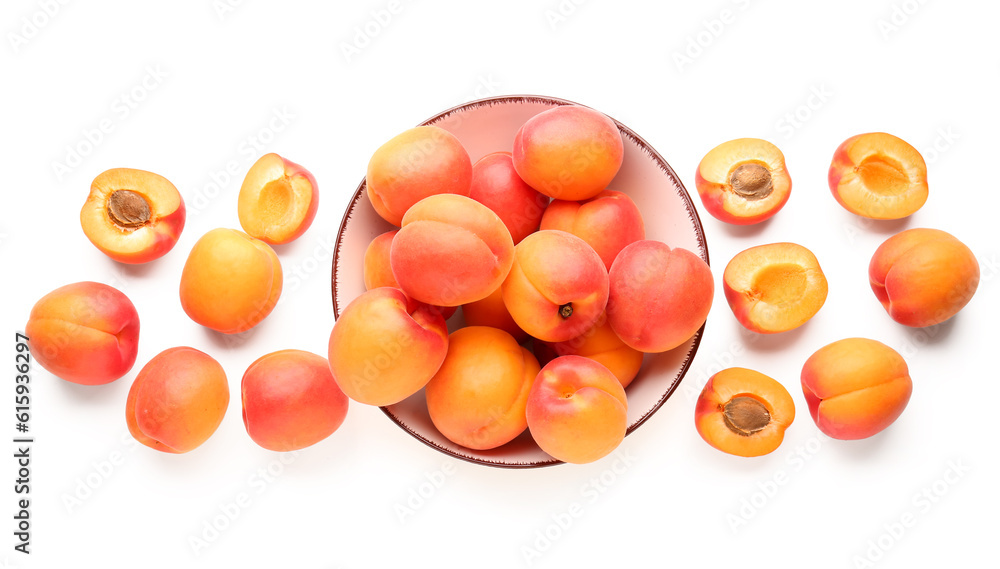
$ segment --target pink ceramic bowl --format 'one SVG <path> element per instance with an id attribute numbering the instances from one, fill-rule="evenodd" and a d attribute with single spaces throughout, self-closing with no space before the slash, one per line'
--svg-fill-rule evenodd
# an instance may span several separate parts
<path id="1" fill-rule="evenodd" d="M 687 248 L 708 261 L 707 246 L 701 223 L 690 197 L 675 172 L 659 154 L 629 128 L 616 121 L 624 141 L 624 158 L 622 167 L 608 188 L 625 192 L 635 201 L 643 215 L 647 239 L 663 241 L 672 247 Z M 554 106 L 576 104 L 565 100 L 540 96 L 501 96 L 472 101 L 437 114 L 421 124 L 438 126 L 451 132 L 463 143 L 473 163 L 486 154 L 501 150 L 510 151 L 516 131 L 529 118 Z M 538 448 L 527 432 L 502 447 L 487 451 L 476 451 L 452 443 L 438 432 L 429 417 L 422 391 L 402 402 L 382 408 L 389 418 L 416 439 L 441 452 L 471 462 L 498 467 L 521 468 L 546 466 L 561 463 Z M 369 242 L 378 235 L 395 228 L 376 214 L 367 196 L 363 179 L 343 218 L 334 255 L 332 280 L 334 311 L 337 317 L 349 302 L 364 292 L 363 257 Z M 629 433 L 635 430 L 657 411 L 678 386 L 695 354 L 705 327 L 684 344 L 669 352 L 646 356 L 642 370 L 627 390 Z M 449 322 L 450 329 L 455 329 L 463 325 L 460 309 Z"/>

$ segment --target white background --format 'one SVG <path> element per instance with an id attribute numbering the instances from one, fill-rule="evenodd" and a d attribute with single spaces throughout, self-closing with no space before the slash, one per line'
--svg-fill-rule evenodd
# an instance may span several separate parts
<path id="1" fill-rule="evenodd" d="M 297 1 L 103 2 L 51 2 L 8 0 L 0 10 L 2 90 L 0 245 L 4 268 L 3 316 L 7 358 L 35 300 L 60 285 L 88 279 L 113 284 L 134 300 L 143 321 L 139 357 L 133 372 L 103 388 L 70 385 L 35 365 L 32 378 L 32 550 L 31 557 L 12 551 L 15 467 L 9 454 L 0 471 L 0 501 L 8 547 L 0 556 L 11 567 L 259 567 L 516 566 L 853 567 L 981 566 L 995 555 L 998 497 L 996 329 L 1000 291 L 996 221 L 1000 41 L 996 40 L 997 3 L 984 1 L 852 0 L 824 3 L 784 0 L 691 2 L 527 1 L 494 2 L 372 1 L 326 3 Z M 375 148 L 399 132 L 458 102 L 500 94 L 544 94 L 573 100 L 604 111 L 645 137 L 675 168 L 691 193 L 700 157 L 720 142 L 746 136 L 767 138 L 783 149 L 794 182 L 791 200 L 772 222 L 748 229 L 730 228 L 708 215 L 697 200 L 718 285 L 704 340 L 682 387 L 653 418 L 623 442 L 619 454 L 590 465 L 511 471 L 457 462 L 416 442 L 375 409 L 353 403 L 343 428 L 322 443 L 289 457 L 254 446 L 240 421 L 239 380 L 248 364 L 267 352 L 292 347 L 324 354 L 333 319 L 329 280 L 332 244 L 343 212 Z M 260 154 L 276 151 L 311 169 L 320 183 L 321 203 L 314 225 L 300 240 L 278 250 L 287 277 L 281 305 L 248 338 L 226 339 L 191 322 L 181 310 L 176 289 L 185 256 L 199 236 L 216 226 L 237 227 L 236 197 L 244 172 Z M 866 441 L 833 441 L 819 434 L 808 414 L 798 380 L 803 361 L 818 347 L 850 335 L 879 339 L 903 353 L 915 386 L 908 409 L 890 429 Z M 226 369 L 234 396 L 221 428 L 205 445 L 185 455 L 162 455 L 130 440 L 123 405 L 132 379 L 148 358 L 175 345 L 191 345 L 214 355 Z M 984 279 L 975 298 L 955 320 L 929 330 L 906 329 L 890 320 L 867 287 L 867 262 L 882 240 L 906 227 L 948 230 L 969 245 L 980 260 Z M 188 223 L 174 251 L 148 266 L 120 266 L 102 255 L 84 236 L 77 218 L 93 177 L 111 166 L 160 172 L 178 186 L 188 205 Z M 815 319 L 797 331 L 764 338 L 741 332 L 721 293 L 721 269 L 740 249 L 775 241 L 796 241 L 815 251 L 830 282 L 829 299 Z M 901 222 L 870 222 L 847 213 L 831 197 L 825 178 L 833 151 L 847 136 L 870 131 L 893 132 L 921 150 L 929 165 L 930 198 L 920 212 Z M 779 379 L 793 395 L 798 413 L 782 447 L 767 457 L 741 460 L 705 445 L 693 427 L 694 398 L 710 374 L 729 364 L 753 368 Z M 0 409 L 0 432 L 13 433 L 13 392 Z M 102 123 L 109 128 L 94 145 L 84 143 Z M 220 517 L 238 501 L 244 503 L 232 521 Z M 219 174 L 235 160 L 236 175 Z M 85 155 L 67 162 L 74 146 Z M 196 552 L 193 536 L 209 544 Z"/>

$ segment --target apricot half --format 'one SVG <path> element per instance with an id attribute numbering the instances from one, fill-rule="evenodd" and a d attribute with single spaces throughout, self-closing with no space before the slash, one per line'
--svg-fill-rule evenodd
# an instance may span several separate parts
<path id="1" fill-rule="evenodd" d="M 706 209 L 716 218 L 727 223 L 742 225 L 758 223 L 771 217 L 783 207 L 789 198 L 792 184 L 786 168 L 783 154 L 776 146 L 765 140 L 753 138 L 742 138 L 726 142 L 714 148 L 704 156 L 697 169 L 695 181 L 698 192 Z"/>
<path id="2" fill-rule="evenodd" d="M 440 368 L 425 388 L 428 412 L 436 428 L 448 439 L 467 448 L 482 450 L 496 448 L 515 438 L 527 428 L 525 410 L 530 389 L 540 367 L 533 354 L 519 345 L 514 338 L 502 330 L 480 326 L 471 326 L 457 330 L 449 336 L 447 354 Z"/>
<path id="3" fill-rule="evenodd" d="M 887 133 L 877 132 L 857 135 L 847 139 L 835 151 L 828 175 L 829 186 L 836 200 L 847 210 L 858 215 L 875 219 L 899 219 L 915 213 L 925 202 L 928 196 L 927 171 L 925 162 L 919 151 L 903 140 Z"/>
<path id="4" fill-rule="evenodd" d="M 698 432 L 707 443 L 717 449 L 730 454 L 747 457 L 763 456 L 777 449 L 783 440 L 785 430 L 792 424 L 795 416 L 794 402 L 790 394 L 779 382 L 768 376 L 750 369 L 734 367 L 723 370 L 712 376 L 702 390 L 695 409 L 695 421 Z"/>
<path id="5" fill-rule="evenodd" d="M 759 333 L 775 333 L 790 330 L 800 326 L 813 317 L 824 304 L 828 293 L 827 281 L 814 254 L 803 246 L 792 243 L 775 243 L 750 248 L 739 253 L 728 264 L 723 275 L 724 294 L 737 320 L 746 328 Z"/>
<path id="6" fill-rule="evenodd" d="M 367 194 L 376 212 L 391 224 L 399 226 L 406 211 L 414 204 L 431 195 L 447 193 L 469 196 L 472 173 L 472 164 L 467 152 L 458 139 L 448 131 L 434 126 L 420 126 L 403 132 L 384 144 L 375 151 L 368 165 L 366 177 L 366 188 Z"/>
<path id="7" fill-rule="evenodd" d="M 614 121 L 598 111 L 578 105 L 567 105 L 546 110 L 528 119 L 515 134 L 512 154 L 513 166 L 521 178 L 534 189 L 554 199 L 569 200 L 583 200 L 593 197 L 606 188 L 621 167 L 624 155 L 623 139 Z"/>
<path id="8" fill-rule="evenodd" d="M 240 223 L 246 233 L 269 244 L 285 244 L 301 236 L 312 223 L 318 208 L 318 185 L 313 175 L 303 167 L 274 153 L 270 153 L 262 156 L 252 165 L 243 182 L 238 196 L 238 212 Z"/>
<path id="9" fill-rule="evenodd" d="M 176 187 L 165 178 L 157 174 L 137 169 L 115 168 L 106 171 L 97 176 L 92 183 L 90 193 L 80 213 L 81 225 L 86 236 L 98 249 L 116 261 L 132 264 L 145 263 L 160 257 L 173 248 L 185 226 L 186 212 L 184 202 Z"/>
<path id="10" fill-rule="evenodd" d="M 94 282 L 79 282 L 58 288 L 39 299 L 31 310 L 25 329 L 32 357 L 44 368 L 64 380 L 85 385 L 106 384 L 123 376 L 132 368 L 137 356 L 140 323 L 136 308 L 126 295 L 110 286 Z"/>
<path id="11" fill-rule="evenodd" d="M 904 231 L 886 240 L 874 253 L 869 266 L 869 276 L 872 290 L 890 316 L 899 323 L 913 327 L 930 326 L 947 320 L 960 311 L 971 299 L 977 290 L 980 277 L 980 267 L 974 254 L 966 245 L 950 234 L 936 229 L 917 228 Z"/>
<path id="12" fill-rule="evenodd" d="M 811 414 L 819 429 L 832 438 L 849 440 L 866 438 L 881 432 L 898 418 L 906 407 L 912 393 L 912 381 L 905 361 L 896 351 L 878 341 L 862 338 L 848 338 L 830 344 L 816 351 L 804 364 L 801 374 L 802 389 Z"/>

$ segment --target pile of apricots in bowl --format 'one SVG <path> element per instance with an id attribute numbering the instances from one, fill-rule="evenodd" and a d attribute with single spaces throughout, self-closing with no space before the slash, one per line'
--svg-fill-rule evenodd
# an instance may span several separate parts
<path id="1" fill-rule="evenodd" d="M 613 453 L 629 431 L 629 393 L 648 356 L 687 347 L 703 328 L 712 306 L 716 281 L 705 257 L 685 248 L 648 238 L 644 215 L 626 188 L 611 188 L 626 155 L 621 126 L 595 109 L 561 102 L 520 121 L 511 145 L 482 152 L 474 162 L 461 140 L 444 128 L 426 124 L 401 132 L 372 153 L 362 188 L 373 212 L 393 229 L 368 236 L 359 273 L 366 289 L 339 308 L 324 356 L 290 348 L 262 355 L 246 369 L 241 382 L 242 417 L 249 439 L 267 450 L 288 451 L 308 447 L 332 435 L 345 420 L 350 402 L 385 408 L 418 396 L 435 432 L 460 448 L 486 452 L 528 437 L 552 462 L 589 463 Z M 248 170 L 236 203 L 242 230 L 223 228 L 208 231 L 191 248 L 179 279 L 180 304 L 192 321 L 225 335 L 253 329 L 275 309 L 282 291 L 282 264 L 272 245 L 292 242 L 308 230 L 318 210 L 318 183 L 308 170 L 276 154 L 266 154 Z M 129 297 L 108 285 L 83 281 L 56 289 L 34 304 L 25 329 L 34 357 L 47 371 L 69 382 L 97 386 L 124 377 L 136 363 L 140 317 Z M 883 431 L 903 413 L 913 388 L 907 364 L 897 352 L 872 338 L 847 338 L 820 348 L 803 363 L 800 386 L 816 426 L 833 439 L 862 439 Z M 177 346 L 155 355 L 137 373 L 124 406 L 129 433 L 149 448 L 171 453 L 191 452 L 211 437 L 223 420 L 231 397 L 226 371 L 213 357 L 193 347 Z M 908 229 L 886 240 L 874 253 L 868 270 L 872 291 L 893 320 L 909 327 L 929 326 L 950 319 L 971 300 L 980 269 L 972 250 L 947 232 L 930 229 Z M 184 227 L 185 209 L 181 194 L 164 176 L 120 167 L 96 176 L 79 218 L 86 237 L 102 252 L 120 263 L 150 263 L 171 251 Z M 777 334 L 802 326 L 822 308 L 829 289 L 817 256 L 799 244 L 784 242 L 751 246 L 731 259 L 722 273 L 722 291 L 737 322 L 757 334 Z M 694 408 L 695 429 L 709 445 L 729 454 L 752 457 L 775 451 L 796 414 L 793 400 L 782 382 L 754 370 L 730 367 L 709 378 Z M 854 215 L 895 220 L 915 213 L 927 199 L 926 167 L 920 154 L 903 140 L 882 132 L 854 136 L 836 148 L 827 179 L 835 200 Z M 781 151 L 768 141 L 746 138 L 725 142 L 707 153 L 697 168 L 695 182 L 705 210 L 722 222 L 756 224 L 776 214 L 788 200 L 792 185 Z"/>

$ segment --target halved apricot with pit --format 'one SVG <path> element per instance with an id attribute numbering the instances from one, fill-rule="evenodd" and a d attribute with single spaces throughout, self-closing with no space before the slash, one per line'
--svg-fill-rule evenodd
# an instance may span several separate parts
<path id="1" fill-rule="evenodd" d="M 114 168 L 106 171 L 97 176 L 92 183 L 90 193 L 81 211 L 80 220 L 84 233 L 97 248 L 116 261 L 133 264 L 145 263 L 165 255 L 176 243 L 185 224 L 186 214 L 184 202 L 175 186 L 164 177 L 154 173 L 130 168 Z"/>
<path id="2" fill-rule="evenodd" d="M 761 456 L 770 453 L 780 446 L 786 429 L 793 422 L 795 415 L 794 403 L 789 393 L 779 382 L 768 376 L 750 369 L 734 367 L 720 371 L 709 379 L 698 400 L 695 413 L 696 428 L 703 439 L 715 448 L 730 454 L 747 457 Z"/>
<path id="3" fill-rule="evenodd" d="M 696 187 L 706 209 L 716 218 L 727 223 L 742 225 L 754 224 L 769 218 L 779 211 L 787 201 L 791 191 L 791 180 L 786 168 L 783 154 L 776 146 L 762 139 L 742 138 L 726 142 L 709 151 L 699 164 L 696 175 Z"/>

